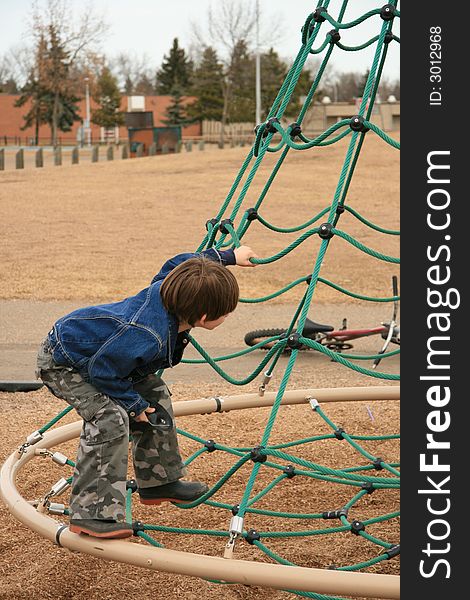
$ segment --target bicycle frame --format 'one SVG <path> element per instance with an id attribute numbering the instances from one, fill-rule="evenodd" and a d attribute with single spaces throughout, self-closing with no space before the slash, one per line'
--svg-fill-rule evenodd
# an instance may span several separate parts
<path id="1" fill-rule="evenodd" d="M 383 325 L 379 327 L 360 329 L 341 329 L 323 333 L 319 333 L 315 339 L 317 341 L 321 343 L 328 342 L 346 342 L 348 341 L 379 334 L 388 334 L 389 328 L 388 326 Z"/>

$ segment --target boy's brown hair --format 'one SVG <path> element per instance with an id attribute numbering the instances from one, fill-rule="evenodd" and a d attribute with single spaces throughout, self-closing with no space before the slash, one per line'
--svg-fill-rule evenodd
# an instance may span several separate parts
<path id="1" fill-rule="evenodd" d="M 239 299 L 239 287 L 235 277 L 231 271 L 219 263 L 204 257 L 190 258 L 176 267 L 166 276 L 162 283 L 160 291 L 164 306 L 169 312 L 177 316 L 180 321 L 185 322 L 193 326 L 203 315 L 207 315 L 207 321 L 213 321 L 234 311 Z"/>

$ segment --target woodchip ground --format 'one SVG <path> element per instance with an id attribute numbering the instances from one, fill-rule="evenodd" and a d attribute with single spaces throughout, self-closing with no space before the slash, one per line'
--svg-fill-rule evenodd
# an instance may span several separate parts
<path id="1" fill-rule="evenodd" d="M 74 301 L 85 304 L 116 300 L 144 288 L 164 261 L 178 252 L 195 250 L 205 233 L 205 220 L 215 216 L 247 152 L 247 148 L 211 149 L 126 161 L 3 172 L 0 176 L 0 308 L 8 301 Z M 37 598 L 107 600 L 113 598 L 213 598 L 217 600 L 288 598 L 286 592 L 236 585 L 220 585 L 196 579 L 141 570 L 67 552 L 36 535 L 12 518 L 2 503 L 0 513 L 3 526 L 0 535 L 0 598 L 15 600 Z M 259 213 L 277 226 L 299 225 L 331 203 L 346 150 L 345 141 L 328 147 L 300 152 L 290 151 Z M 369 132 L 346 201 L 370 220 L 389 229 L 399 229 L 399 153 Z M 398 266 L 372 259 L 338 238 L 331 240 L 320 275 L 348 289 L 373 296 L 391 296 L 391 278 Z M 55 415 L 64 406 L 44 390 L 26 394 L 0 394 L 1 429 L 0 461 L 4 460 L 28 435 Z M 348 564 L 371 558 L 381 551 L 375 546 L 348 533 L 309 538 L 301 542 L 278 540 L 269 546 L 293 562 L 311 567 Z M 281 260 L 253 269 L 236 269 L 243 297 L 263 296 L 312 271 L 319 244 L 319 236 L 313 236 Z M 257 445 L 266 424 L 268 409 L 218 415 L 181 418 L 178 427 L 230 445 Z M 282 510 L 313 512 L 337 509 L 352 496 L 349 489 L 324 483 L 314 484 L 295 477 L 276 488 L 259 506 Z M 369 407 L 364 403 L 330 405 L 324 410 L 332 420 L 352 433 L 377 435 L 399 432 L 399 412 L 396 403 L 378 402 Z M 288 388 L 390 385 L 357 374 L 313 352 L 311 362 L 303 358 L 292 374 Z M 148 523 L 227 530 L 229 520 L 228 512 L 209 508 L 181 511 L 170 505 L 154 509 L 136 507 L 135 516 Z M 282 408 L 271 441 L 287 441 L 327 431 L 307 406 Z M 172 371 L 174 401 L 257 390 L 259 379 L 239 390 L 211 372 L 200 381 L 178 381 L 178 368 Z M 344 442 L 329 440 L 298 449 L 301 456 L 327 466 L 345 467 L 364 463 Z M 399 255 L 399 238 L 376 233 L 344 212 L 339 227 L 368 246 L 393 257 Z M 19 485 L 27 498 L 38 498 L 63 474 L 56 465 L 37 461 L 24 471 Z M 320 310 L 346 306 L 359 324 L 366 324 L 371 305 L 344 297 L 331 288 L 319 285 L 313 303 Z M 275 234 L 254 223 L 244 240 L 262 257 L 274 255 L 300 234 Z M 167 547 L 222 556 L 223 538 L 166 535 L 158 537 Z M 360 502 L 353 516 L 362 519 L 398 510 L 398 492 L 376 492 Z M 229 467 L 225 455 L 215 452 L 194 463 L 190 476 L 212 483 Z M 269 309 L 288 318 L 305 288 L 300 286 L 264 306 L 265 323 L 269 322 Z M 239 318 L 221 341 L 213 332 L 215 346 L 236 348 L 244 333 L 259 324 Z M 240 472 L 221 491 L 217 499 L 235 504 L 240 500 L 249 469 Z M 251 517 L 245 526 L 268 530 L 304 529 L 306 523 Z M 268 155 L 253 183 L 245 207 L 253 205 L 278 155 Z M 366 445 L 368 450 L 392 462 L 398 460 L 397 440 Z M 371 532 L 391 542 L 400 541 L 397 519 L 371 527 Z M 237 558 L 268 560 L 247 544 L 239 543 Z M 371 568 L 369 572 L 398 573 L 399 563 L 396 558 Z M 187 457 L 196 445 L 182 438 L 182 453 Z M 76 441 L 60 450 L 74 458 Z M 275 389 L 283 374 L 277 371 L 270 389 Z M 270 480 L 261 475 L 257 490 Z M 76 420 L 71 414 L 64 421 Z"/>

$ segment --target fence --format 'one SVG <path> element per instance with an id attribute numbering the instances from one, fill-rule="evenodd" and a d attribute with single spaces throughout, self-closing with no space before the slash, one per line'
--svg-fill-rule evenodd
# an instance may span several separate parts
<path id="1" fill-rule="evenodd" d="M 0 171 L 15 169 L 40 168 L 47 166 L 78 165 L 76 164 L 103 162 L 130 159 L 129 145 L 122 143 L 118 145 L 109 145 L 103 148 L 98 145 L 82 148 L 78 146 L 70 147 L 65 146 L 53 148 L 35 147 L 16 148 L 12 146 L 0 149 Z M 175 152 L 192 152 L 194 142 L 189 140 L 184 143 L 178 142 Z M 201 139 L 194 147 L 200 150 L 205 150 L 205 142 Z M 144 156 L 142 149 L 143 144 L 139 144 L 135 156 L 140 157 Z M 169 147 L 163 146 L 160 154 L 169 154 Z M 157 152 L 150 152 L 149 156 L 155 156 Z"/>

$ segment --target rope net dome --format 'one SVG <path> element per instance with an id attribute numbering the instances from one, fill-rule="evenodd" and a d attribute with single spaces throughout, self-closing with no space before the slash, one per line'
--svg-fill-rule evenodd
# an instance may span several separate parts
<path id="1" fill-rule="evenodd" d="M 345 17 L 348 0 L 343 1 L 337 15 L 328 13 L 329 0 L 324 1 L 308 16 L 301 30 L 299 51 L 264 122 L 257 126 L 250 150 L 217 214 L 206 222 L 206 231 L 197 250 L 240 246 L 249 229 L 263 235 L 298 234 L 295 240 L 272 256 L 251 260 L 265 265 L 282 259 L 312 237 L 318 240 L 318 252 L 305 275 L 259 298 L 241 298 L 242 303 L 267 302 L 298 286 L 306 286 L 285 335 L 273 336 L 271 346 L 254 371 L 241 380 L 231 376 L 218 364 L 258 350 L 259 345 L 225 356 L 213 357 L 192 337 L 190 341 L 202 358 L 185 360 L 189 363 L 207 363 L 231 385 L 245 386 L 263 373 L 259 394 L 246 394 L 175 403 L 175 416 L 204 415 L 220 424 L 228 412 L 255 408 L 264 421 L 246 435 L 251 444 L 225 442 L 179 428 L 178 432 L 193 448 L 185 464 L 210 470 L 212 457 L 224 457 L 226 467 L 205 495 L 193 503 L 176 505 L 182 515 L 174 525 L 149 524 L 134 518 L 132 498 L 137 484 L 130 478 L 128 484 L 127 520 L 133 522 L 135 536 L 148 544 L 89 539 L 71 533 L 62 521 L 68 506 L 56 500 L 70 487 L 72 477 L 66 473 L 36 501 L 27 500 L 17 491 L 16 480 L 24 466 L 36 457 L 48 457 L 59 466 L 73 468 L 74 462 L 53 448 L 79 436 L 80 422 L 54 427 L 70 411 L 69 407 L 28 437 L 4 464 L 0 480 L 2 496 L 12 513 L 35 531 L 63 547 L 148 568 L 202 577 L 221 584 L 231 582 L 269 586 L 314 599 L 343 596 L 398 598 L 398 577 L 380 573 L 381 562 L 395 560 L 399 552 L 397 510 L 381 511 L 380 498 L 387 494 L 399 501 L 398 434 L 364 435 L 356 431 L 353 404 L 360 401 L 399 400 L 398 375 L 363 366 L 367 361 L 387 359 L 399 350 L 364 356 L 337 352 L 301 334 L 318 284 L 328 286 L 347 296 L 367 302 L 398 302 L 398 295 L 374 297 L 319 276 L 329 245 L 346 242 L 369 259 L 396 265 L 400 259 L 387 255 L 354 238 L 341 228 L 341 216 L 346 213 L 379 235 L 396 236 L 400 233 L 376 224 L 347 204 L 348 191 L 366 136 L 377 136 L 394 151 L 400 145 L 373 122 L 373 111 L 389 45 L 399 41 L 392 31 L 395 20 L 400 16 L 395 2 L 380 6 L 348 22 Z M 305 222 L 290 228 L 268 222 L 263 213 L 263 204 L 289 151 L 316 151 L 342 140 L 348 145 L 332 200 Z M 356 116 L 338 121 L 314 138 L 308 138 L 301 128 L 332 54 L 338 51 L 358 51 L 370 46 L 375 51 Z M 289 382 L 301 345 L 314 349 L 345 368 L 389 384 L 352 388 L 291 390 Z M 287 123 L 285 113 L 309 55 L 322 56 L 314 81 L 294 122 Z M 210 538 L 214 556 L 166 549 L 161 538 L 172 534 Z M 343 44 L 342 32 L 371 19 L 377 27 L 377 35 L 355 48 Z M 337 549 L 338 562 L 327 565 L 315 564 L 315 539 L 325 535 Z M 251 185 L 265 156 L 277 153 L 278 158 L 258 197 L 253 200 Z M 275 440 L 276 427 L 281 431 L 287 408 L 291 419 L 299 419 L 299 433 L 305 425 L 310 433 L 295 439 Z M 213 528 L 183 526 L 185 510 L 213 509 Z M 348 402 L 351 422 L 337 423 L 328 416 L 328 402 Z M 290 351 L 287 365 L 277 392 L 266 391 L 273 373 L 287 347 Z M 365 543 L 370 550 L 366 560 L 355 560 L 348 547 Z M 339 506 L 328 504 L 331 485 L 341 489 Z M 340 453 L 345 465 L 330 466 L 327 456 Z M 299 563 L 289 559 L 291 545 L 302 549 Z M 274 517 L 280 523 L 277 530 L 271 526 Z M 263 529 L 263 519 L 268 519 L 270 525 Z"/>

